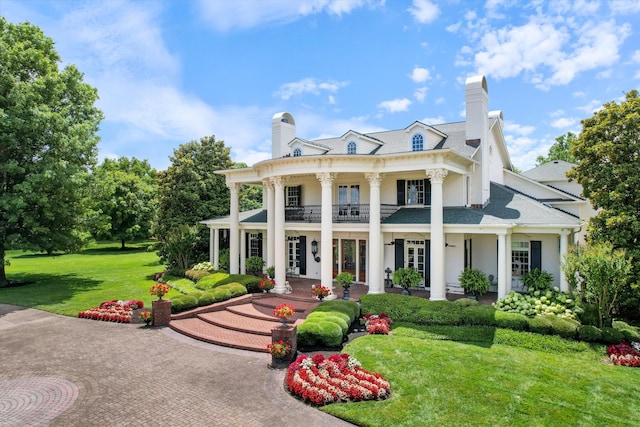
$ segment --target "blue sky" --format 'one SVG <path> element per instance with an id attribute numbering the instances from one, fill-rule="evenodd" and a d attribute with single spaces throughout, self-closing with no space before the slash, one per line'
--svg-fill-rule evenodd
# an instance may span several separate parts
<path id="1" fill-rule="evenodd" d="M 297 136 L 307 139 L 341 135 L 350 130 L 362 132 L 404 128 L 417 119 L 431 125 L 464 120 L 464 82 L 467 76 L 482 74 L 487 76 L 491 109 L 504 111 L 505 133 L 513 164 L 524 171 L 534 165 L 536 156 L 546 153 L 556 137 L 569 131 L 580 132 L 580 120 L 590 116 L 606 102 L 622 99 L 624 92 L 640 87 L 640 2 L 633 0 L 589 1 L 544 1 L 490 0 L 484 1 L 388 0 L 177 0 L 135 1 L 0 0 L 0 14 L 12 22 L 31 21 L 53 39 L 64 63 L 74 63 L 85 75 L 85 80 L 98 89 L 105 118 L 100 129 L 99 158 L 124 156 L 148 159 L 157 170 L 168 167 L 173 150 L 183 143 L 213 134 L 231 148 L 233 160 L 251 164 L 270 157 L 271 117 L 277 112 L 288 111 L 296 118 Z"/>

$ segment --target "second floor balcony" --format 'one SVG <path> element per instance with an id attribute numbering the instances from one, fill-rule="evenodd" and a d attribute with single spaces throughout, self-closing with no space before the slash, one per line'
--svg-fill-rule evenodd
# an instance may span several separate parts
<path id="1" fill-rule="evenodd" d="M 338 204 L 332 206 L 332 223 L 369 223 L 370 215 L 370 204 Z M 285 208 L 285 221 L 291 222 L 321 223 L 322 205 L 306 205 L 293 207 L 289 206 Z M 394 205 L 380 205 L 381 216 L 381 220 L 389 216 L 398 210 L 400 206 Z"/>

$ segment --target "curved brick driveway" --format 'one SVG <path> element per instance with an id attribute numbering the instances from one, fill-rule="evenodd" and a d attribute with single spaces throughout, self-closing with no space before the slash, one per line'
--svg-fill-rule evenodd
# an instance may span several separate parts
<path id="1" fill-rule="evenodd" d="M 189 339 L 166 328 L 145 328 L 138 324 L 117 324 L 60 316 L 32 309 L 0 304 L 0 388 L 0 421 L 0 425 L 24 425 L 95 426 L 102 425 L 123 426 L 134 425 L 157 426 L 345 426 L 350 425 L 296 401 L 283 390 L 284 371 L 268 370 L 270 355 L 223 348 Z M 34 388 L 24 390 L 25 383 Z M 64 391 L 76 387 L 78 392 Z M 23 387 L 18 392 L 15 383 Z"/>

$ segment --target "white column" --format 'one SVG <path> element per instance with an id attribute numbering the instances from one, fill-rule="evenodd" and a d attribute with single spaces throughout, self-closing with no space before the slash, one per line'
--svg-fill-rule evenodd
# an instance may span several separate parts
<path id="1" fill-rule="evenodd" d="M 442 189 L 444 179 L 447 175 L 448 171 L 444 169 L 434 169 L 425 171 L 431 182 L 431 254 L 430 259 L 431 263 L 430 290 L 430 300 L 446 300 L 445 271 L 445 259 L 444 255 L 445 245 L 443 221 L 443 193 Z"/>
<path id="2" fill-rule="evenodd" d="M 240 232 L 240 274 L 246 274 L 246 255 L 247 251 L 246 242 L 246 238 L 247 234 L 246 230 L 242 229 Z"/>
<path id="3" fill-rule="evenodd" d="M 213 258 L 212 262 L 214 266 L 214 269 L 218 270 L 219 268 L 219 254 L 220 250 L 219 249 L 220 245 L 219 238 L 219 233 L 220 235 L 219 229 L 210 229 L 213 234 Z"/>
<path id="4" fill-rule="evenodd" d="M 276 285 L 273 291 L 276 293 L 285 293 L 286 269 L 285 220 L 285 211 L 284 186 L 286 181 L 285 177 L 272 177 L 271 181 L 273 185 L 274 193 L 274 216 L 273 220 L 274 224 L 274 230 L 273 234 L 275 278 Z"/>
<path id="5" fill-rule="evenodd" d="M 239 240 L 239 190 L 242 184 L 236 183 L 226 183 L 230 191 L 230 225 L 229 248 L 230 252 L 229 271 L 232 274 L 239 274 L 239 249 L 240 251 Z"/>
<path id="6" fill-rule="evenodd" d="M 214 232 L 215 228 L 209 227 L 209 260 L 213 265 L 214 257 L 214 250 L 215 246 L 214 239 Z"/>
<path id="7" fill-rule="evenodd" d="M 381 229 L 380 188 L 383 177 L 378 173 L 364 174 L 370 185 L 370 209 L 369 232 L 369 256 L 367 276 L 369 285 L 369 289 L 368 293 L 373 294 L 384 293 L 383 262 L 383 249 Z"/>
<path id="8" fill-rule="evenodd" d="M 561 291 L 569 291 L 569 285 L 563 270 L 562 265 L 564 262 L 564 257 L 568 251 L 568 237 L 571 231 L 563 229 L 560 234 L 560 266 L 559 264 L 560 270 L 560 287 Z"/>
<path id="9" fill-rule="evenodd" d="M 275 247 L 274 245 L 275 241 L 274 237 L 275 231 L 275 206 L 273 184 L 267 180 L 263 180 L 263 187 L 266 200 L 267 219 L 266 248 L 267 258 L 266 262 L 268 267 L 275 266 Z"/>
<path id="10" fill-rule="evenodd" d="M 498 237 L 498 270 L 497 274 L 498 278 L 498 299 L 503 298 L 507 293 L 507 274 L 506 239 L 506 231 L 502 230 L 497 233 Z"/>
<path id="11" fill-rule="evenodd" d="M 508 294 L 512 289 L 512 235 L 510 231 L 506 236 L 505 244 L 506 246 L 506 250 L 505 259 L 507 264 L 506 267 L 506 293 Z"/>
<path id="12" fill-rule="evenodd" d="M 319 173 L 315 176 L 320 181 L 322 189 L 321 198 L 321 264 L 321 285 L 333 290 L 333 273 L 332 262 L 333 262 L 332 245 L 333 236 L 332 229 L 332 214 L 333 210 L 332 203 L 332 188 L 335 175 L 330 173 Z"/>

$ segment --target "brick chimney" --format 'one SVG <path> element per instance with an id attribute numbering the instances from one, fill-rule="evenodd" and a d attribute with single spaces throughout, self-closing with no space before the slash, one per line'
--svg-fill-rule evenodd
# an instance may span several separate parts
<path id="1" fill-rule="evenodd" d="M 469 77 L 466 81 L 466 140 L 473 146 L 479 146 L 479 157 L 475 157 L 480 161 L 480 166 L 473 175 L 472 179 L 471 200 L 471 205 L 475 207 L 483 207 L 488 204 L 490 195 L 490 168 L 489 163 L 488 116 L 489 112 L 488 107 L 489 100 L 486 79 L 484 76 Z"/>

